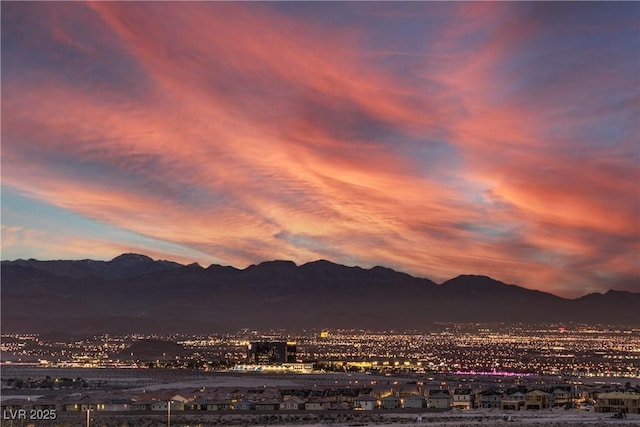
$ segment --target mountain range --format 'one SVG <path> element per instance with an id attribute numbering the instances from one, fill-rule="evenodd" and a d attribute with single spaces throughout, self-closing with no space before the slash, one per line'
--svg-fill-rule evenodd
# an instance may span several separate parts
<path id="1" fill-rule="evenodd" d="M 594 293 L 573 300 L 500 282 L 485 276 L 462 275 L 441 284 L 382 267 L 367 269 L 345 266 L 322 260 L 298 266 L 290 261 L 268 261 L 242 269 L 226 266 L 214 265 L 204 268 L 197 264 L 183 265 L 175 262 L 154 260 L 144 255 L 123 254 L 110 261 L 80 260 L 45 261 L 31 260 L 1 261 L 1 321 L 3 333 L 192 333 L 213 333 L 249 328 L 254 329 L 281 328 L 289 330 L 332 328 L 411 331 L 427 331 L 442 322 L 487 322 L 594 323 L 614 325 L 640 325 L 640 293 L 610 290 L 604 294 Z"/>

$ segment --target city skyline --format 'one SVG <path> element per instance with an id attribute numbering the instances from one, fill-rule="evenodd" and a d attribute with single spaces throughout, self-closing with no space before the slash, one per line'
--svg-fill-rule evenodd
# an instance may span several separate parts
<path id="1" fill-rule="evenodd" d="M 639 3 L 208 3 L 33 3 L 2 2 L 2 259 L 109 259 L 127 251 L 185 263 L 233 265 L 240 268 L 277 258 L 302 264 L 319 259 L 366 268 L 381 265 L 440 282 L 462 274 L 484 274 L 501 281 L 569 297 L 615 289 L 640 292 L 640 83 Z"/>

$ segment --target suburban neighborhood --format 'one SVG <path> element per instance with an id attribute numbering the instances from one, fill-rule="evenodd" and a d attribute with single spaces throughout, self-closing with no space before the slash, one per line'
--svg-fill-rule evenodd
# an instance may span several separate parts
<path id="1" fill-rule="evenodd" d="M 408 384 L 380 384 L 369 387 L 324 387 L 302 388 L 259 387 L 253 388 L 196 388 L 123 391 L 74 391 L 70 393 L 59 392 L 32 399 L 10 398 L 2 401 L 2 411 L 23 409 L 54 410 L 61 412 L 96 411 L 100 412 L 175 411 L 314 411 L 336 410 L 373 411 L 414 409 L 434 412 L 482 408 L 506 411 L 537 411 L 556 408 L 577 408 L 599 412 L 634 414 L 640 413 L 640 391 L 638 387 L 613 389 L 609 387 L 592 388 L 575 391 L 567 384 L 540 388 L 514 387 L 503 390 L 492 388 L 484 390 L 475 390 L 471 388 L 456 388 L 426 389 L 416 383 Z"/>

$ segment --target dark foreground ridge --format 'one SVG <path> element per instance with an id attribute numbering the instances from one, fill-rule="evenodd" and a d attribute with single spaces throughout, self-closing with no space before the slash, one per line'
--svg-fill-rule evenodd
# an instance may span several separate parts
<path id="1" fill-rule="evenodd" d="M 436 322 L 567 322 L 639 325 L 640 292 L 610 291 L 604 294 L 592 294 L 573 300 L 500 282 L 485 276 L 462 275 L 439 285 L 431 281 L 381 267 L 372 268 L 348 267 L 321 260 L 298 266 L 290 261 L 272 261 L 250 266 L 244 270 L 216 265 L 203 268 L 197 264 L 185 265 L 167 261 L 155 261 L 145 255 L 125 254 L 108 261 L 81 260 L 73 261 L 46 261 L 28 260 L 2 261 L 1 318 L 3 333 L 28 332 L 126 333 L 131 332 L 166 333 L 202 333 L 252 328 L 284 328 L 290 330 L 309 328 L 359 328 L 373 330 L 428 330 Z"/>

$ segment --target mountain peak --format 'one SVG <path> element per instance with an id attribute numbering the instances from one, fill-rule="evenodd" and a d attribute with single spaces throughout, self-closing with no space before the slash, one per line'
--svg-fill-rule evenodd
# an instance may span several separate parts
<path id="1" fill-rule="evenodd" d="M 610 289 L 604 293 L 596 292 L 590 293 L 579 298 L 582 299 L 590 299 L 619 298 L 634 297 L 639 294 L 633 292 L 622 290 L 616 290 Z"/>
<path id="2" fill-rule="evenodd" d="M 443 286 L 494 286 L 492 287 L 501 286 L 509 286 L 509 285 L 485 275 L 479 275 L 463 274 L 442 283 Z"/>
<path id="3" fill-rule="evenodd" d="M 274 266 L 282 266 L 293 267 L 297 267 L 296 263 L 290 260 L 274 260 L 270 261 L 265 261 L 259 264 L 261 266 L 265 266 L 269 265 Z"/>
<path id="4" fill-rule="evenodd" d="M 142 262 L 146 262 L 153 261 L 153 259 L 145 255 L 132 253 L 124 253 L 112 259 L 110 262 L 125 263 Z"/>
<path id="5" fill-rule="evenodd" d="M 603 295 L 621 295 L 619 296 L 625 295 L 629 295 L 634 293 L 629 291 L 623 290 L 618 290 L 610 289 Z"/>

